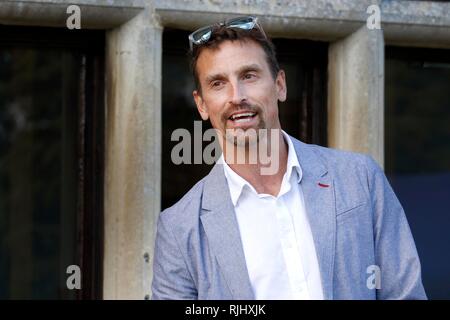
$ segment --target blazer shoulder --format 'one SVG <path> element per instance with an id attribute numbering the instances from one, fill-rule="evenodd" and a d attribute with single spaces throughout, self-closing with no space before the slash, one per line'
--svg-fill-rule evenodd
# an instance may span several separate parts
<path id="1" fill-rule="evenodd" d="M 370 188 L 373 181 L 376 176 L 384 176 L 384 171 L 376 161 L 369 155 L 357 152 L 340 150 L 316 145 L 308 145 L 337 181 L 343 182 L 346 186 L 353 185 L 362 187 L 370 194 Z"/>
<path id="2" fill-rule="evenodd" d="M 375 170 L 379 168 L 379 166 L 371 156 L 367 154 L 351 151 L 341 150 L 312 144 L 308 145 L 313 151 L 317 155 L 322 159 L 324 163 L 328 168 L 332 168 L 343 169 L 347 170 L 351 167 L 355 167 L 356 166 L 369 171 L 369 172 Z"/>
<path id="3" fill-rule="evenodd" d="M 180 200 L 170 207 L 162 211 L 159 218 L 163 220 L 169 224 L 174 223 L 177 225 L 181 225 L 183 222 L 193 218 L 194 216 L 198 217 L 200 210 L 205 178 L 205 177 L 197 182 Z M 197 212 L 197 215 L 194 214 Z"/>

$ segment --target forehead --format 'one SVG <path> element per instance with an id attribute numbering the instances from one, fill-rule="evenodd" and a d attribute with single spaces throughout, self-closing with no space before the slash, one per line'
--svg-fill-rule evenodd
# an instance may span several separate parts
<path id="1" fill-rule="evenodd" d="M 198 58 L 196 67 L 199 78 L 201 79 L 211 74 L 219 73 L 224 74 L 228 74 L 241 69 L 244 66 L 252 64 L 256 64 L 262 69 L 268 69 L 268 65 L 265 52 L 259 44 L 251 40 L 237 40 L 231 41 L 227 40 L 222 43 L 216 48 L 206 48 L 202 50 Z"/>

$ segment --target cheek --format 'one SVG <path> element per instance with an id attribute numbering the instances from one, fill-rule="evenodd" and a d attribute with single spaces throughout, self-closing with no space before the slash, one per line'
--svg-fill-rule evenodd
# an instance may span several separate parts
<path id="1" fill-rule="evenodd" d="M 214 127 L 221 126 L 222 120 L 221 121 L 222 116 L 222 112 L 224 109 L 224 104 L 220 104 L 219 99 L 213 99 L 209 98 L 205 100 L 205 102 L 208 107 L 208 111 L 210 119 L 211 122 Z"/>
<path id="2" fill-rule="evenodd" d="M 271 106 L 267 111 L 267 118 L 270 123 L 275 123 L 278 118 L 278 109 L 275 105 L 275 107 Z"/>
<path id="3" fill-rule="evenodd" d="M 265 79 L 263 84 L 262 82 L 261 85 L 257 86 L 254 87 L 255 93 L 257 92 L 257 93 L 260 97 L 264 97 L 264 98 L 267 102 L 277 98 L 277 93 L 275 85 L 273 81 Z"/>
<path id="4" fill-rule="evenodd" d="M 279 114 L 278 113 L 278 100 L 277 96 L 276 91 L 273 85 L 269 86 L 265 86 L 261 92 L 260 93 L 260 97 L 264 97 L 259 101 L 262 101 L 263 105 L 264 105 L 265 113 L 270 116 Z"/>
<path id="5" fill-rule="evenodd" d="M 226 104 L 227 98 L 225 90 L 221 90 L 217 91 L 211 91 L 205 94 L 204 97 L 205 104 L 208 106 L 208 110 L 210 110 L 215 113 L 221 112 L 220 111 L 224 108 L 222 107 Z"/>

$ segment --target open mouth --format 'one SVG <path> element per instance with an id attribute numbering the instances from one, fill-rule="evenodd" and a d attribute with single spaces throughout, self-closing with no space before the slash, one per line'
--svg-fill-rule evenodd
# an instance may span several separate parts
<path id="1" fill-rule="evenodd" d="M 251 121 L 256 115 L 256 113 L 254 112 L 244 112 L 242 113 L 234 114 L 229 117 L 229 120 L 233 121 L 235 123 L 242 123 Z"/>

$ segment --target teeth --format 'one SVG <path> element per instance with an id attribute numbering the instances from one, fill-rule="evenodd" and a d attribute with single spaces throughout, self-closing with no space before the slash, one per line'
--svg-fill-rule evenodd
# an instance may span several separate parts
<path id="1" fill-rule="evenodd" d="M 241 118 L 243 119 L 238 119 L 234 120 L 235 123 L 239 123 L 248 122 L 252 120 L 251 118 Z"/>
<path id="2" fill-rule="evenodd" d="M 256 114 L 254 113 L 242 113 L 240 114 L 239 114 L 231 116 L 231 119 L 234 120 L 238 118 L 245 117 L 250 117 Z"/>

